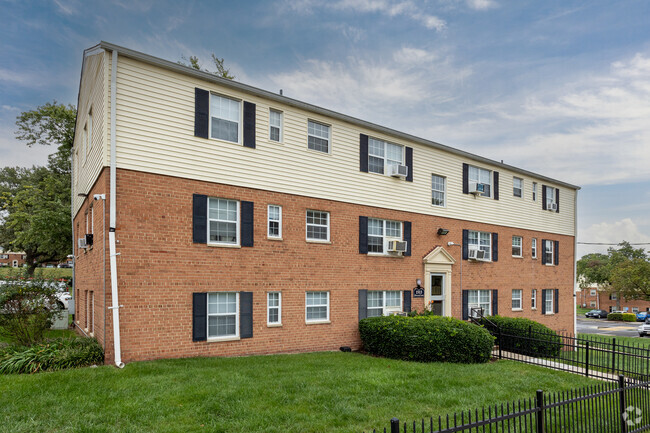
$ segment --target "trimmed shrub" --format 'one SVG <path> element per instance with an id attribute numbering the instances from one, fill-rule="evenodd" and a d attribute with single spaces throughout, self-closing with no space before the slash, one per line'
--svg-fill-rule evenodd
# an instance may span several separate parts
<path id="1" fill-rule="evenodd" d="M 624 313 L 609 313 L 607 317 L 607 320 L 610 321 L 621 321 L 622 319 L 622 314 Z"/>
<path id="2" fill-rule="evenodd" d="M 494 343 L 494 339 L 488 331 L 481 327 L 451 317 L 429 316 L 408 317 L 400 316 L 384 316 L 364 319 L 359 322 L 359 329 L 364 347 L 369 353 L 389 358 L 423 362 L 483 363 L 489 361 Z"/>
<path id="3" fill-rule="evenodd" d="M 501 342 L 497 342 L 500 346 L 502 350 L 533 356 L 548 357 L 555 357 L 559 355 L 562 347 L 562 341 L 560 336 L 553 330 L 538 322 L 524 318 L 516 318 L 500 316 L 489 316 L 484 321 L 488 320 L 496 325 L 501 331 Z M 496 330 L 491 330 L 497 337 Z"/>
<path id="4" fill-rule="evenodd" d="M 29 347 L 19 346 L 10 346 L 0 349 L 0 374 L 35 373 L 45 371 L 54 371 L 103 363 L 104 357 L 102 348 L 94 338 L 58 338 Z"/>
<path id="5" fill-rule="evenodd" d="M 636 319 L 636 314 L 632 313 L 609 313 L 607 317 L 607 320 L 612 321 L 636 322 L 637 318 Z"/>

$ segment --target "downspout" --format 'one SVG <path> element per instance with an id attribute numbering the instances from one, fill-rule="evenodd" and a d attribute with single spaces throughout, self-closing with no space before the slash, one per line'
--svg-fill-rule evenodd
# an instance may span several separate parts
<path id="1" fill-rule="evenodd" d="M 577 313 L 576 296 L 577 274 L 577 242 L 578 220 L 578 190 L 576 188 L 574 198 L 574 262 L 573 277 L 573 281 L 574 291 L 573 289 L 574 305 L 573 311 L 574 321 L 574 337 L 577 337 Z"/>
<path id="2" fill-rule="evenodd" d="M 118 297 L 117 273 L 116 256 L 116 239 L 115 235 L 116 217 L 116 83 L 118 52 L 114 49 L 111 54 L 111 92 L 110 96 L 111 100 L 110 121 L 110 207 L 109 230 L 109 245 L 111 285 L 112 305 L 108 308 L 112 310 L 113 314 L 114 360 L 116 366 L 120 368 L 124 367 L 121 357 L 119 311 L 120 307 Z"/>

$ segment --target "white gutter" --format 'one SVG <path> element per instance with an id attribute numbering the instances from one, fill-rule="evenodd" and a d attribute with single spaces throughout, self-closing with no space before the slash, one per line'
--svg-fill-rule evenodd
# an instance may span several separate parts
<path id="1" fill-rule="evenodd" d="M 574 198 L 574 264 L 573 275 L 574 295 L 573 293 L 574 301 L 574 305 L 573 310 L 574 320 L 574 337 L 577 337 L 577 307 L 576 302 L 577 298 L 576 294 L 577 282 L 577 242 L 578 220 L 578 191 L 576 188 Z"/>
<path id="2" fill-rule="evenodd" d="M 119 305 L 117 280 L 116 249 L 115 227 L 116 225 L 116 83 L 118 52 L 114 49 L 111 54 L 111 92 L 110 96 L 111 100 L 110 119 L 110 204 L 109 234 L 110 273 L 111 277 L 111 285 L 112 305 L 107 308 L 112 310 L 113 314 L 114 360 L 115 365 L 120 368 L 124 367 L 121 357 L 119 309 L 123 306 Z"/>

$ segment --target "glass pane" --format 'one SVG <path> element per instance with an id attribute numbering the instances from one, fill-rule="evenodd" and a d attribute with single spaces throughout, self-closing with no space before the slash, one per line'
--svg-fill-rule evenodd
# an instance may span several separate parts
<path id="1" fill-rule="evenodd" d="M 280 129 L 277 127 L 272 126 L 270 129 L 270 139 L 274 141 L 280 141 Z"/>
<path id="2" fill-rule="evenodd" d="M 227 98 L 216 95 L 211 95 L 211 105 L 210 110 L 212 118 L 217 118 L 227 120 L 233 122 L 239 122 L 239 110 L 240 102 Z"/>
<path id="3" fill-rule="evenodd" d="M 372 219 L 368 219 L 368 234 L 374 236 L 383 236 L 383 222 L 382 220 Z"/>
<path id="4" fill-rule="evenodd" d="M 271 323 L 277 323 L 279 320 L 279 310 L 276 308 L 272 308 L 270 309 L 269 310 L 269 316 L 268 321 Z"/>
<path id="5" fill-rule="evenodd" d="M 444 193 L 440 192 L 433 191 L 432 194 L 432 204 L 438 206 L 443 206 L 445 205 L 444 200 Z"/>
<path id="6" fill-rule="evenodd" d="M 219 139 L 234 142 L 238 142 L 238 123 L 214 117 L 212 119 L 212 130 L 211 137 Z"/>
<path id="7" fill-rule="evenodd" d="M 281 125 L 281 113 L 276 111 L 270 111 L 270 125 L 276 127 L 279 133 L 279 129 Z"/>
<path id="8" fill-rule="evenodd" d="M 269 293 L 268 296 L 268 303 L 269 307 L 275 307 L 279 306 L 279 294 L 277 293 Z"/>
<path id="9" fill-rule="evenodd" d="M 367 317 L 378 317 L 383 315 L 383 309 L 381 308 L 374 308 L 372 309 L 368 309 L 367 312 Z"/>
<path id="10" fill-rule="evenodd" d="M 371 156 L 380 157 L 381 160 L 382 158 L 382 164 L 383 166 L 384 148 L 384 143 L 385 142 L 370 138 L 369 141 L 369 155 Z"/>
<path id="11" fill-rule="evenodd" d="M 327 307 L 323 306 L 324 307 L 307 307 L 307 320 L 323 320 L 327 319 Z"/>
<path id="12" fill-rule="evenodd" d="M 269 233 L 268 231 L 269 236 L 279 236 L 279 222 L 275 221 L 270 221 L 269 224 Z"/>
<path id="13" fill-rule="evenodd" d="M 367 296 L 367 307 L 370 308 L 378 308 L 383 307 L 383 292 L 379 291 L 368 291 Z"/>
<path id="14" fill-rule="evenodd" d="M 383 238 L 381 237 L 372 236 L 368 236 L 368 250 L 369 252 L 378 253 L 383 253 Z"/>
<path id="15" fill-rule="evenodd" d="M 307 227 L 307 238 L 310 239 L 323 240 L 327 240 L 327 227 L 326 227 L 310 225 L 308 226 Z"/>
<path id="16" fill-rule="evenodd" d="M 279 206 L 269 206 L 268 211 L 269 219 L 272 220 L 279 220 L 280 216 L 280 210 Z"/>
<path id="17" fill-rule="evenodd" d="M 390 237 L 401 238 L 401 224 L 400 222 L 390 221 L 386 221 L 386 236 Z"/>
<path id="18" fill-rule="evenodd" d="M 443 277 L 439 275 L 431 275 L 431 296 L 442 296 L 443 287 L 442 286 L 443 281 Z"/>
<path id="19" fill-rule="evenodd" d="M 231 223 L 215 221 L 210 221 L 210 241 L 215 242 L 233 243 L 237 243 L 237 236 L 236 223 Z"/>
<path id="20" fill-rule="evenodd" d="M 395 163 L 402 164 L 403 160 L 403 150 L 402 146 L 396 145 L 387 142 L 386 147 L 386 159 Z"/>
<path id="21" fill-rule="evenodd" d="M 386 302 L 386 307 L 397 307 L 401 306 L 401 292 L 397 291 L 387 291 L 385 292 Z"/>
<path id="22" fill-rule="evenodd" d="M 307 306 L 318 305 L 327 305 L 327 292 L 307 292 L 306 297 Z"/>
<path id="23" fill-rule="evenodd" d="M 368 168 L 369 172 L 375 173 L 384 174 L 384 160 L 373 156 L 369 156 L 369 161 L 368 159 L 369 164 Z"/>
<path id="24" fill-rule="evenodd" d="M 308 148 L 311 149 L 327 153 L 329 152 L 328 145 L 328 140 L 311 136 L 309 136 L 308 139 Z"/>
<path id="25" fill-rule="evenodd" d="M 236 335 L 236 319 L 234 315 L 229 315 L 225 316 L 208 316 L 208 337 L 215 337 L 232 336 Z"/>

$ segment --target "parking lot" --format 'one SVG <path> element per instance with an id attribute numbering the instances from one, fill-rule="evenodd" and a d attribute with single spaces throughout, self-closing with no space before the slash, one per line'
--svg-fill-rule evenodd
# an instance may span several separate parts
<path id="1" fill-rule="evenodd" d="M 588 318 L 577 316 L 577 333 L 597 334 L 611 336 L 638 337 L 637 329 L 641 324 L 641 322 L 611 322 L 604 319 L 586 319 Z"/>

